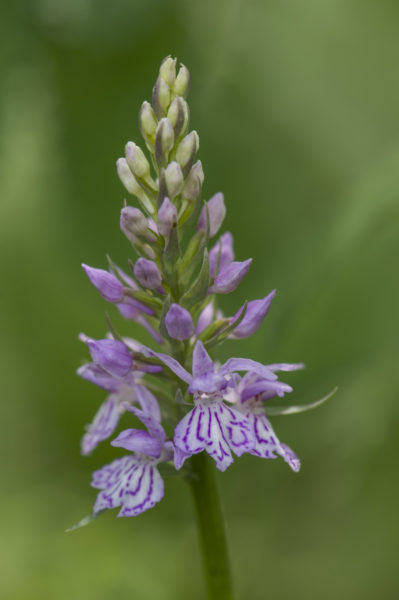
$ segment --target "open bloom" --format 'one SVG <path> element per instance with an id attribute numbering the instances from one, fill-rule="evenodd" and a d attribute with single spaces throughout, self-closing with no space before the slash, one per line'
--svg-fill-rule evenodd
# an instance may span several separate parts
<path id="1" fill-rule="evenodd" d="M 92 354 L 95 361 L 84 365 L 78 369 L 77 373 L 83 378 L 110 392 L 106 399 L 97 412 L 91 424 L 87 426 L 87 430 L 81 441 L 81 450 L 84 455 L 90 454 L 100 442 L 110 437 L 117 427 L 120 417 L 126 411 L 126 406 L 138 402 L 144 411 L 148 412 L 155 418 L 160 419 L 160 413 L 157 401 L 151 392 L 143 385 L 142 378 L 143 372 L 133 368 L 133 363 L 127 346 L 113 340 L 95 340 L 81 336 L 90 346 Z M 122 355 L 123 361 L 118 367 L 114 366 Z M 125 370 L 128 364 L 129 369 Z"/>
<path id="2" fill-rule="evenodd" d="M 165 441 L 166 436 L 159 419 L 148 413 L 133 407 L 128 407 L 146 426 L 148 430 L 127 429 L 111 442 L 111 445 L 124 448 L 132 453 L 116 460 L 93 473 L 92 486 L 101 490 L 95 502 L 93 511 L 95 515 L 105 509 L 110 509 L 122 506 L 118 516 L 135 516 L 151 508 L 164 497 L 164 482 L 157 468 L 158 463 L 173 459 L 173 446 L 172 442 Z"/>
<path id="3" fill-rule="evenodd" d="M 231 450 L 239 457 L 245 452 L 250 452 L 254 449 L 256 442 L 251 423 L 247 416 L 223 402 L 234 383 L 236 371 L 244 371 L 255 374 L 270 389 L 278 393 L 285 384 L 278 382 L 277 377 L 271 369 L 251 359 L 231 358 L 217 370 L 201 341 L 197 341 L 193 353 L 192 375 L 174 359 L 166 354 L 156 353 L 146 348 L 141 349 L 145 355 L 157 357 L 181 379 L 189 385 L 188 390 L 194 397 L 194 407 L 178 424 L 175 429 L 174 442 L 178 451 L 175 456 L 175 468 L 180 468 L 186 458 L 204 450 L 214 459 L 219 470 L 224 471 L 233 461 Z M 286 391 L 292 389 L 286 386 Z"/>
<path id="4" fill-rule="evenodd" d="M 296 473 L 300 468 L 300 461 L 294 452 L 285 444 L 281 443 L 265 413 L 264 402 L 276 395 L 282 397 L 285 393 L 293 391 L 290 385 L 275 380 L 270 386 L 268 381 L 258 377 L 255 373 L 248 373 L 243 378 L 235 377 L 235 388 L 230 388 L 227 399 L 235 404 L 237 410 L 243 414 L 249 422 L 254 441 L 254 445 L 249 452 L 254 455 L 263 458 L 276 458 L 279 454 Z M 295 370 L 303 367 L 303 364 L 282 364 L 269 366 L 273 371 L 280 370 Z"/>
<path id="5" fill-rule="evenodd" d="M 210 250 L 209 255 L 210 271 L 214 280 L 210 290 L 211 293 L 216 293 L 225 294 L 234 291 L 238 286 L 243 278 L 247 274 L 253 259 L 248 259 L 242 262 L 234 261 L 233 238 L 231 233 L 227 232 L 221 236 L 217 244 Z"/>

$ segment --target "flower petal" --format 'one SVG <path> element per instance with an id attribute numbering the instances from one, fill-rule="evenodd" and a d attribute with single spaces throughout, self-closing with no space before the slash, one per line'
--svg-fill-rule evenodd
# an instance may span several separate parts
<path id="1" fill-rule="evenodd" d="M 187 383 L 189 383 L 192 381 L 192 377 L 190 373 L 183 368 L 178 361 L 168 355 L 162 353 L 158 353 L 144 346 L 141 349 L 142 354 L 147 357 L 158 358 L 171 370 L 181 379 Z"/>
<path id="2" fill-rule="evenodd" d="M 194 324 L 190 312 L 184 308 L 175 303 L 173 303 L 170 307 L 166 315 L 165 320 L 166 329 L 171 337 L 177 340 L 185 340 L 190 338 L 194 333 Z"/>
<path id="3" fill-rule="evenodd" d="M 157 458 L 161 457 L 162 445 L 160 441 L 154 438 L 147 432 L 143 430 L 132 429 L 128 429 L 121 432 L 115 439 L 111 441 L 111 446 L 120 447 L 133 452 L 139 452 L 145 455 Z"/>
<path id="4" fill-rule="evenodd" d="M 151 414 L 141 410 L 133 406 L 125 405 L 126 409 L 132 413 L 147 427 L 149 434 L 163 445 L 166 436 L 163 428 L 159 420 L 155 418 Z"/>
<path id="5" fill-rule="evenodd" d="M 210 250 L 209 255 L 210 273 L 212 277 L 214 277 L 228 266 L 234 260 L 233 237 L 230 232 L 225 232 L 220 238 L 216 245 Z"/>
<path id="6" fill-rule="evenodd" d="M 247 273 L 252 262 L 252 259 L 247 259 L 246 261 L 240 262 L 235 261 L 222 270 L 220 268 L 218 276 L 217 275 L 211 288 L 211 293 L 219 293 L 224 294 L 232 292 L 236 289 L 243 278 Z"/>
<path id="7" fill-rule="evenodd" d="M 195 345 L 193 352 L 192 367 L 193 377 L 200 377 L 205 374 L 212 372 L 214 372 L 214 364 L 212 360 L 207 352 L 203 343 L 201 340 L 198 340 Z"/>
<path id="8" fill-rule="evenodd" d="M 98 494 L 93 510 L 95 514 L 104 509 L 108 509 L 123 506 L 118 516 L 135 516 L 151 508 L 162 499 L 164 492 L 164 485 L 161 476 L 151 460 L 143 461 L 132 455 L 128 455 L 112 462 L 93 474 L 92 486 L 103 490 Z"/>
<path id="9" fill-rule="evenodd" d="M 268 312 L 272 301 L 276 293 L 276 289 L 271 292 L 265 298 L 251 301 L 247 304 L 247 308 L 243 319 L 240 324 L 236 328 L 231 335 L 232 338 L 240 338 L 240 339 L 248 337 L 254 333 L 259 328 Z M 242 306 L 237 313 L 231 318 L 231 324 L 233 324 L 239 317 L 243 308 Z"/>
<path id="10" fill-rule="evenodd" d="M 263 412 L 256 413 L 248 410 L 245 414 L 251 425 L 255 440 L 255 445 L 251 452 L 254 455 L 264 458 L 277 458 L 276 454 L 282 456 L 292 469 L 297 472 L 300 468 L 300 461 L 293 451 L 287 446 L 281 443 L 275 433 L 271 424 Z"/>
<path id="11" fill-rule="evenodd" d="M 161 422 L 161 414 L 158 402 L 154 395 L 143 385 L 135 385 L 135 390 L 138 402 L 139 402 L 143 412 L 149 413 L 156 421 Z"/>
<path id="12" fill-rule="evenodd" d="M 258 362 L 251 359 L 241 358 L 231 358 L 220 368 L 219 373 L 226 374 L 230 372 L 239 371 L 253 372 L 264 378 L 272 381 L 277 379 L 277 377 L 269 368 L 262 364 Z"/>
<path id="13" fill-rule="evenodd" d="M 108 438 L 115 430 L 119 422 L 120 414 L 119 404 L 111 394 L 101 406 L 94 418 L 92 423 L 88 427 L 86 434 L 83 437 L 81 443 L 81 451 L 83 455 L 88 455 L 95 449 L 100 442 Z"/>
<path id="14" fill-rule="evenodd" d="M 99 364 L 92 362 L 81 366 L 77 371 L 77 374 L 81 377 L 89 381 L 98 386 L 111 392 L 116 392 L 124 381 L 114 377 L 102 368 Z"/>
<path id="15" fill-rule="evenodd" d="M 133 362 L 131 355 L 126 345 L 119 341 L 107 339 L 97 340 L 93 340 L 89 339 L 87 342 L 92 359 L 109 373 L 118 377 L 123 377 L 131 370 Z"/>
<path id="16" fill-rule="evenodd" d="M 204 450 L 215 460 L 218 470 L 225 471 L 233 461 L 231 449 L 239 456 L 252 449 L 254 442 L 248 421 L 242 414 L 228 407 L 220 400 L 197 400 L 194 409 L 188 413 L 176 427 L 174 439 L 175 446 L 181 450 L 184 455 L 178 454 L 175 458 L 175 467 L 179 469 L 185 459 L 185 455 L 195 454 Z"/>
<path id="17" fill-rule="evenodd" d="M 209 236 L 212 237 L 218 232 L 222 224 L 226 214 L 226 210 L 224 201 L 224 197 L 222 193 L 216 193 L 211 199 L 206 202 L 209 216 Z M 201 212 L 198 222 L 197 231 L 206 231 L 207 227 L 207 219 L 206 208 L 204 207 Z"/>
<path id="18" fill-rule="evenodd" d="M 205 307 L 201 312 L 198 318 L 195 333 L 197 336 L 212 323 L 214 310 L 214 304 L 212 299 Z"/>
<path id="19" fill-rule="evenodd" d="M 241 393 L 241 401 L 244 402 L 249 399 L 255 396 L 264 392 L 268 392 L 268 397 L 276 396 L 283 397 L 285 393 L 293 392 L 293 388 L 287 384 L 279 381 L 273 381 L 262 379 L 249 386 L 244 388 Z M 269 393 L 273 395 L 269 396 Z"/>
<path id="20" fill-rule="evenodd" d="M 123 298 L 124 294 L 124 288 L 120 281 L 112 274 L 104 270 L 91 267 L 82 263 L 82 267 L 91 282 L 105 300 L 112 303 L 120 302 Z"/>

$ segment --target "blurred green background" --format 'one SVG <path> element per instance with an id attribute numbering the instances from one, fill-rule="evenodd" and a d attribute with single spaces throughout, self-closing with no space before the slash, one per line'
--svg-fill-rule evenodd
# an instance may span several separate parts
<path id="1" fill-rule="evenodd" d="M 79 438 L 105 394 L 74 375 L 87 351 L 77 339 L 79 330 L 98 337 L 105 333 L 104 304 L 81 271 L 80 262 L 104 268 L 106 251 L 124 265 L 131 251 L 117 224 L 124 193 L 113 166 L 128 139 L 139 141 L 137 113 L 142 100 L 149 98 L 161 58 L 174 54 L 192 70 L 192 125 L 201 135 L 201 156 L 206 174 L 205 197 L 223 189 L 229 211 L 224 227 L 235 232 L 237 258 L 255 258 L 244 284 L 222 306 L 231 315 L 245 298 L 260 298 L 276 286 L 278 292 L 263 328 L 250 340 L 231 342 L 222 351 L 267 362 L 304 360 L 308 369 L 284 378 L 295 386 L 294 402 L 313 401 L 338 385 L 339 393 L 317 412 L 273 419 L 280 438 L 291 445 L 302 459 L 302 471 L 295 476 L 283 461 L 261 461 L 246 455 L 218 478 L 225 511 L 237 590 L 242 600 L 398 599 L 398 463 L 399 149 L 399 4 L 390 0 L 226 0 L 201 2 L 156 0 L 34 0 L 0 4 L 0 191 L 1 297 L 2 473 L 0 564 L 0 596 L 8 600 L 110 600 L 201 600 L 204 591 L 191 496 L 184 482 L 170 478 L 163 503 L 136 519 L 116 519 L 112 512 L 82 530 L 65 535 L 64 530 L 90 511 L 96 492 L 89 487 L 90 472 L 116 456 L 106 443 L 86 460 L 79 455 Z M 141 330 L 127 324 L 126 334 L 141 336 Z"/>

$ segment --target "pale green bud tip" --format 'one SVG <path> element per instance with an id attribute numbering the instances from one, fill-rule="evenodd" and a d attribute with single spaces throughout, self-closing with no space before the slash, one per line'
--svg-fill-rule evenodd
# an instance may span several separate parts
<path id="1" fill-rule="evenodd" d="M 135 177 L 131 171 L 127 162 L 125 158 L 119 158 L 116 163 L 117 168 L 117 172 L 120 180 L 126 189 L 130 194 L 135 195 L 139 197 L 142 195 L 142 191 Z"/>
<path id="2" fill-rule="evenodd" d="M 142 133 L 144 137 L 151 137 L 155 136 L 157 125 L 157 121 L 153 110 L 149 102 L 145 101 L 142 105 L 140 110 L 139 117 L 139 125 Z"/>
<path id="3" fill-rule="evenodd" d="M 135 176 L 139 178 L 143 178 L 147 177 L 150 173 L 150 167 L 149 163 L 140 147 L 133 142 L 129 141 L 125 147 L 126 159 L 129 166 Z"/>
<path id="4" fill-rule="evenodd" d="M 176 58 L 171 58 L 173 57 L 167 56 L 163 61 L 160 68 L 159 74 L 160 76 L 171 89 L 175 83 L 176 77 Z"/>
<path id="5" fill-rule="evenodd" d="M 195 154 L 199 148 L 199 137 L 196 131 L 193 131 L 183 138 L 178 147 L 176 154 L 176 159 L 183 168 L 191 161 L 192 161 Z"/>
<path id="6" fill-rule="evenodd" d="M 187 103 L 182 97 L 176 96 L 172 102 L 169 108 L 167 116 L 169 119 L 174 129 L 175 135 L 176 138 L 183 135 L 188 127 L 189 117 L 189 111 Z"/>
<path id="7" fill-rule="evenodd" d="M 180 166 L 177 162 L 173 161 L 166 168 L 164 174 L 165 180 L 168 196 L 172 198 L 178 195 L 181 191 L 183 184 L 183 174 Z"/>
<path id="8" fill-rule="evenodd" d="M 173 90 L 176 95 L 180 96 L 187 97 L 189 91 L 190 79 L 190 74 L 187 68 L 186 68 L 182 63 L 174 84 Z"/>
<path id="9" fill-rule="evenodd" d="M 152 104 L 155 114 L 158 119 L 165 115 L 169 106 L 171 98 L 170 89 L 167 83 L 159 76 L 157 80 L 153 89 L 152 100 Z"/>
<path id="10" fill-rule="evenodd" d="M 182 192 L 182 194 L 186 199 L 193 200 L 199 196 L 204 179 L 204 175 L 201 161 L 197 161 L 192 167 L 187 178 L 186 178 Z"/>
<path id="11" fill-rule="evenodd" d="M 159 123 L 156 134 L 155 143 L 155 156 L 158 164 L 165 165 L 167 164 L 168 155 L 173 147 L 174 143 L 174 133 L 173 128 L 168 118 L 162 118 Z"/>

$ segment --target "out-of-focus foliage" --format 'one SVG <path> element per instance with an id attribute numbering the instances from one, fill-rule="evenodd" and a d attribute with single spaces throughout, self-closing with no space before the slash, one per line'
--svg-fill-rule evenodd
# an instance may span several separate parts
<path id="1" fill-rule="evenodd" d="M 218 478 L 225 507 L 235 578 L 241 599 L 308 600 L 398 598 L 398 411 L 399 101 L 399 5 L 388 0 L 181 1 L 153 0 L 35 0 L 1 4 L 0 185 L 1 302 L 2 462 L 0 596 L 9 600 L 86 599 L 192 600 L 203 598 L 204 590 L 189 490 L 180 479 L 168 479 L 166 499 L 156 508 L 136 519 L 117 519 L 110 513 L 84 529 L 65 535 L 64 530 L 89 512 L 96 493 L 89 488 L 90 472 L 116 455 L 106 443 L 87 460 L 79 456 L 79 437 L 104 395 L 73 374 L 86 352 L 76 337 L 80 330 L 97 337 L 105 333 L 104 304 L 81 271 L 79 262 L 105 268 L 105 252 L 124 265 L 130 249 L 117 224 L 124 194 L 113 165 L 128 139 L 138 140 L 137 111 L 143 99 L 148 98 L 161 59 L 170 52 L 192 70 L 192 123 L 200 133 L 206 196 L 223 189 L 228 207 L 227 227 L 235 233 L 238 258 L 254 257 L 254 265 L 239 291 L 225 302 L 225 312 L 232 314 L 245 298 L 261 297 L 276 286 L 278 294 L 262 329 L 250 340 L 233 342 L 227 351 L 265 361 L 305 361 L 307 370 L 285 377 L 297 390 L 289 399 L 297 403 L 315 400 L 338 384 L 340 392 L 317 412 L 273 419 L 278 433 L 302 457 L 303 471 L 295 476 L 283 461 L 262 461 L 245 456 Z M 142 333 L 132 325 L 132 337 Z"/>

